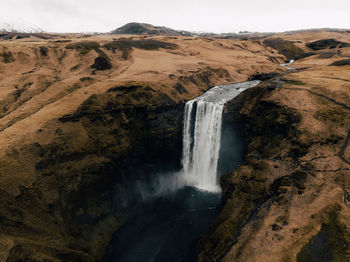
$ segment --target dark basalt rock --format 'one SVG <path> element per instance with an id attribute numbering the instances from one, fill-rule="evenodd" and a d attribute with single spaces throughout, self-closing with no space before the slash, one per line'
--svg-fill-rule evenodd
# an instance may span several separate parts
<path id="1" fill-rule="evenodd" d="M 91 67 L 97 70 L 108 70 L 112 68 L 112 64 L 111 63 L 107 58 L 103 56 L 100 56 L 96 58 L 94 63 Z"/>
<path id="2" fill-rule="evenodd" d="M 40 46 L 39 49 L 41 56 L 48 56 L 48 48 L 44 46 Z"/>
<path id="3" fill-rule="evenodd" d="M 258 80 L 262 81 L 269 80 L 277 76 L 279 74 L 275 72 L 270 72 L 272 73 L 265 73 L 255 74 L 249 77 L 248 80 L 249 81 Z"/>
<path id="4" fill-rule="evenodd" d="M 87 82 L 95 80 L 94 79 L 90 77 L 83 77 L 79 79 L 81 82 Z"/>
<path id="5" fill-rule="evenodd" d="M 296 59 L 300 59 L 315 55 L 317 53 L 313 52 L 306 52 L 303 54 L 301 54 L 299 58 Z"/>
<path id="6" fill-rule="evenodd" d="M 328 59 L 333 57 L 336 53 L 337 52 L 323 52 L 317 57 L 323 59 Z"/>
<path id="7" fill-rule="evenodd" d="M 316 51 L 326 49 L 333 49 L 337 47 L 341 48 L 346 47 L 350 47 L 350 43 L 347 43 L 343 42 L 333 39 L 321 39 L 323 40 L 314 41 L 316 42 L 307 43 L 306 46 L 314 51 Z"/>
<path id="8" fill-rule="evenodd" d="M 344 59 L 342 60 L 341 60 L 334 62 L 331 64 L 329 65 L 332 66 L 343 66 L 350 65 L 350 59 Z"/>

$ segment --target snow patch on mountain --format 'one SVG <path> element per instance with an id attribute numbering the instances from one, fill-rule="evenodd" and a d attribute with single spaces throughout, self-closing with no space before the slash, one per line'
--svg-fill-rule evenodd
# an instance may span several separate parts
<path id="1" fill-rule="evenodd" d="M 0 32 L 7 32 L 26 33 L 41 33 L 45 31 L 34 24 L 22 21 L 18 21 L 14 22 L 4 21 L 0 20 Z"/>

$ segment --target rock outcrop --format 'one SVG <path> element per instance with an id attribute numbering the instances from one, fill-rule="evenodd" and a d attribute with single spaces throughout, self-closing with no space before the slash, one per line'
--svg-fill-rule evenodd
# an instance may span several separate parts
<path id="1" fill-rule="evenodd" d="M 330 66 L 346 66 L 350 65 L 350 59 L 344 59 L 342 60 L 336 61 L 331 64 Z"/>
<path id="2" fill-rule="evenodd" d="M 341 48 L 350 47 L 350 43 L 347 43 L 339 41 L 335 39 L 324 39 L 316 41 L 309 43 L 307 43 L 306 46 L 314 51 L 316 51 L 326 49 L 335 49 L 336 47 Z"/>

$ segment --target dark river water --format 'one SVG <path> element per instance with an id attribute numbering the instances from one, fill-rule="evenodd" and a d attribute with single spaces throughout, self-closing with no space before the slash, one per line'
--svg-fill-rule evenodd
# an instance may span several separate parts
<path id="1" fill-rule="evenodd" d="M 169 262 L 196 261 L 197 247 L 197 243 L 200 237 L 206 229 L 219 213 L 220 209 L 220 202 L 221 194 L 198 190 L 193 187 L 184 187 L 174 192 L 144 201 L 141 201 L 133 207 L 136 213 L 133 219 L 119 230 L 112 241 L 107 248 L 104 262 Z M 223 125 L 222 134 L 222 145 L 220 151 L 220 158 L 218 168 L 218 173 L 222 174 L 230 172 L 235 169 L 237 165 L 241 163 L 244 153 L 244 141 L 240 127 L 228 126 Z"/>
<path id="2" fill-rule="evenodd" d="M 104 262 L 152 262 L 164 262 L 196 261 L 196 247 L 199 237 L 218 214 L 220 201 L 220 193 L 215 193 L 203 192 L 191 187 L 185 187 L 174 192 L 162 197 L 140 204 L 138 208 L 139 211 L 132 222 L 126 225 L 118 232 L 117 236 L 112 242 L 107 250 Z"/>

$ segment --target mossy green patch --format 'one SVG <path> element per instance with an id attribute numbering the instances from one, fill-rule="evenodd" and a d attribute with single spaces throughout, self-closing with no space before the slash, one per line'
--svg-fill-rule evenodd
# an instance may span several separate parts
<path id="1" fill-rule="evenodd" d="M 350 59 L 344 59 L 342 60 L 341 60 L 334 62 L 331 64 L 329 65 L 332 66 L 349 66 L 350 64 Z"/>

